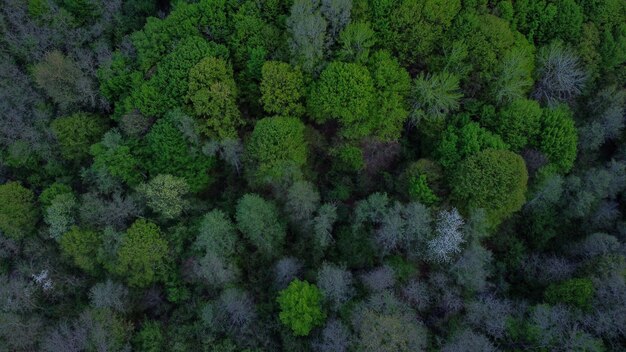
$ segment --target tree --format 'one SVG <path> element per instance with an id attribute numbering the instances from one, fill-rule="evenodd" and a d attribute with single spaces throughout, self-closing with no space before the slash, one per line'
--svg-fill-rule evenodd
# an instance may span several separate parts
<path id="1" fill-rule="evenodd" d="M 350 16 L 352 8 L 352 0 L 321 0 L 321 4 L 320 9 L 328 24 L 327 33 L 327 46 L 334 44 L 339 34 L 350 21 Z"/>
<path id="2" fill-rule="evenodd" d="M 291 185 L 287 192 L 287 199 L 285 205 L 285 209 L 294 224 L 303 224 L 309 221 L 311 221 L 315 212 L 319 206 L 320 196 L 316 188 L 312 183 L 305 181 L 297 181 Z"/>
<path id="3" fill-rule="evenodd" d="M 47 53 L 41 62 L 37 63 L 33 68 L 33 77 L 38 86 L 43 89 L 50 98 L 64 110 L 77 105 L 92 106 L 96 105 L 97 90 L 89 77 L 83 73 L 75 61 L 67 57 L 57 50 L 54 50 Z"/>
<path id="4" fill-rule="evenodd" d="M 44 220 L 49 226 L 49 231 L 50 237 L 58 241 L 60 240 L 62 235 L 70 229 L 72 225 L 74 225 L 76 221 L 75 213 L 77 209 L 78 201 L 72 192 L 68 193 L 63 193 L 56 196 L 45 210 L 44 216 Z"/>
<path id="5" fill-rule="evenodd" d="M 280 222 L 278 209 L 274 203 L 270 202 L 255 194 L 246 194 L 237 202 L 236 215 L 237 226 L 244 236 L 264 255 L 268 257 L 273 257 L 281 252 L 284 241 L 286 235 L 284 225 Z"/>
<path id="6" fill-rule="evenodd" d="M 351 345 L 351 335 L 349 330 L 340 320 L 334 319 L 328 321 L 323 330 L 319 339 L 313 343 L 314 350 L 321 352 L 347 352 Z"/>
<path id="7" fill-rule="evenodd" d="M 465 240 L 462 230 L 462 226 L 464 225 L 464 221 L 456 208 L 454 208 L 450 211 L 442 210 L 437 217 L 435 235 L 427 244 L 428 248 L 429 258 L 434 262 L 444 263 L 451 261 L 451 256 L 462 252 L 460 247 L 465 241 Z"/>
<path id="8" fill-rule="evenodd" d="M 32 191 L 24 187 L 19 182 L 13 181 L 0 185 L 0 230 L 8 237 L 15 240 L 19 240 L 33 233 L 36 227 L 38 219 L 38 212 L 35 203 L 34 195 Z"/>
<path id="9" fill-rule="evenodd" d="M 484 121 L 485 126 L 491 129 L 499 135 L 505 143 L 509 145 L 512 151 L 518 152 L 528 145 L 535 145 L 540 135 L 540 127 L 543 111 L 537 102 L 533 100 L 521 99 L 514 101 L 500 110 L 499 113 L 495 114 L 491 120 Z"/>
<path id="10" fill-rule="evenodd" d="M 581 93 L 586 81 L 586 75 L 580 65 L 578 58 L 570 48 L 557 41 L 549 45 L 541 48 L 537 56 L 537 81 L 533 95 L 536 99 L 541 101 L 550 106 L 558 105 L 558 103 L 569 102 Z"/>
<path id="11" fill-rule="evenodd" d="M 410 77 L 407 71 L 399 65 L 398 61 L 389 52 L 383 51 L 378 51 L 369 59 L 369 65 L 372 78 L 376 91 L 376 101 L 375 106 L 377 108 L 372 117 L 373 132 L 371 134 L 377 137 L 382 141 L 395 141 L 399 138 L 405 122 L 409 114 L 408 109 L 408 105 L 406 99 L 410 90 Z"/>
<path id="12" fill-rule="evenodd" d="M 63 254 L 72 259 L 75 265 L 89 274 L 95 274 L 97 270 L 97 263 L 95 259 L 101 243 L 100 236 L 94 231 L 81 229 L 74 225 L 69 231 L 62 235 L 59 242 Z"/>
<path id="13" fill-rule="evenodd" d="M 90 289 L 89 294 L 90 302 L 91 306 L 97 309 L 102 308 L 107 308 L 121 313 L 126 312 L 130 305 L 129 291 L 125 286 L 108 278 L 105 282 L 101 282 L 96 284 Z"/>
<path id="14" fill-rule="evenodd" d="M 324 55 L 324 48 L 327 23 L 322 16 L 318 7 L 319 3 L 317 1 L 301 0 L 295 0 L 291 6 L 290 15 L 286 20 L 287 30 L 290 36 L 289 43 L 292 64 L 302 67 L 303 71 L 309 73 L 313 72 L 317 70 Z"/>
<path id="15" fill-rule="evenodd" d="M 281 310 L 279 316 L 280 321 L 285 325 L 291 329 L 296 336 L 307 336 L 313 328 L 322 324 L 326 316 L 321 307 L 322 301 L 322 295 L 320 291 L 316 286 L 304 281 L 296 279 L 290 283 L 287 288 L 279 292 L 277 299 Z"/>
<path id="16" fill-rule="evenodd" d="M 390 293 L 385 292 L 373 296 L 353 313 L 352 321 L 358 336 L 355 342 L 357 350 L 367 352 L 403 352 L 424 350 L 427 342 L 427 332 L 423 325 L 415 320 L 414 313 L 407 307 L 402 305 Z"/>
<path id="17" fill-rule="evenodd" d="M 528 176 L 524 161 L 519 155 L 505 150 L 487 149 L 469 157 L 460 163 L 454 172 L 451 184 L 453 197 L 466 209 L 473 209 L 484 208 L 491 224 L 495 226 L 514 212 L 520 209 L 525 201 L 525 195 Z"/>
<path id="18" fill-rule="evenodd" d="M 498 351 L 488 338 L 469 329 L 465 329 L 452 335 L 452 337 L 441 349 L 442 352 L 470 352 L 475 351 L 494 352 Z"/>
<path id="19" fill-rule="evenodd" d="M 237 87 L 234 81 L 232 67 L 223 59 L 209 56 L 202 60 L 190 69 L 187 99 L 190 103 L 195 116 L 200 119 L 200 128 L 206 135 L 220 139 L 233 138 L 237 136 L 236 128 L 242 123 L 236 102 L 237 96 Z"/>
<path id="20" fill-rule="evenodd" d="M 122 236 L 120 246 L 117 253 L 117 260 L 113 267 L 114 273 L 125 277 L 129 285 L 135 287 L 145 287 L 156 281 L 159 275 L 159 271 L 163 269 L 168 251 L 168 246 L 157 225 L 144 219 L 140 219 L 135 221 L 127 231 Z"/>
<path id="21" fill-rule="evenodd" d="M 170 175 L 158 175 L 147 183 L 141 184 L 136 190 L 146 198 L 149 207 L 159 214 L 165 219 L 172 219 L 178 217 L 184 210 L 186 203 L 183 198 L 189 191 L 189 187 L 184 179 Z"/>
<path id="22" fill-rule="evenodd" d="M 577 153 L 578 135 L 574 123 L 570 109 L 565 105 L 561 105 L 553 108 L 544 109 L 540 128 L 542 132 L 540 137 L 539 146 L 539 150 L 547 156 L 551 163 L 557 166 L 558 169 L 563 172 L 568 172 L 573 166 Z"/>
<path id="23" fill-rule="evenodd" d="M 185 138 L 181 131 L 176 127 L 175 122 L 181 113 L 175 110 L 154 124 L 149 132 L 145 137 L 146 144 L 141 150 L 141 159 L 142 163 L 148 171 L 150 176 L 154 177 L 160 174 L 168 174 L 177 177 L 181 177 L 185 179 L 189 185 L 190 191 L 195 192 L 201 191 L 209 185 L 212 180 L 209 174 L 215 163 L 215 159 L 202 154 L 198 149 L 194 148 Z"/>
<path id="24" fill-rule="evenodd" d="M 301 102 L 304 95 L 304 87 L 303 76 L 298 68 L 292 68 L 289 64 L 276 61 L 268 61 L 263 64 L 262 71 L 262 78 L 260 86 L 261 94 L 261 100 L 264 110 L 269 113 L 281 116 L 290 116 L 299 117 L 305 112 Z"/>
<path id="25" fill-rule="evenodd" d="M 491 100 L 498 105 L 506 104 L 526 97 L 534 82 L 532 76 L 534 69 L 534 63 L 531 56 L 526 53 L 524 48 L 515 48 L 509 51 L 497 67 L 495 77 L 491 83 L 490 94 Z"/>
<path id="26" fill-rule="evenodd" d="M 236 254 L 238 238 L 235 227 L 226 213 L 216 208 L 204 215 L 198 227 L 198 234 L 194 246 L 199 249 L 205 251 L 213 251 L 220 256 L 227 257 L 232 257 Z"/>
<path id="27" fill-rule="evenodd" d="M 252 163 L 256 172 L 256 177 L 258 181 L 273 180 L 277 180 L 286 174 L 287 170 L 292 167 L 300 168 L 305 165 L 307 157 L 307 147 L 304 137 L 304 126 L 299 119 L 292 117 L 271 117 L 262 119 L 257 122 L 247 145 L 247 152 L 248 158 Z"/>
<path id="28" fill-rule="evenodd" d="M 483 128 L 477 123 L 472 121 L 465 124 L 467 115 L 458 118 L 455 124 L 450 124 L 443 133 L 439 142 L 434 151 L 434 154 L 437 158 L 439 163 L 447 170 L 451 170 L 462 160 L 481 151 L 488 149 L 492 149 L 503 150 L 508 149 L 508 145 L 503 142 L 499 135 L 493 133 Z"/>
<path id="29" fill-rule="evenodd" d="M 317 276 L 317 285 L 324 298 L 324 301 L 328 303 L 333 311 L 338 311 L 347 301 L 351 299 L 355 292 L 354 291 L 352 276 L 350 272 L 343 267 L 324 262 L 318 271 Z"/>
<path id="30" fill-rule="evenodd" d="M 317 122 L 322 123 L 332 119 L 338 120 L 343 129 L 341 134 L 347 138 L 357 138 L 366 136 L 372 129 L 372 110 L 375 99 L 375 89 L 373 80 L 366 67 L 353 63 L 335 62 L 330 63 L 321 74 L 319 80 L 314 84 L 308 101 L 310 114 Z"/>
<path id="31" fill-rule="evenodd" d="M 284 257 L 276 262 L 273 269 L 275 278 L 274 279 L 277 288 L 281 290 L 286 288 L 293 280 L 297 279 L 302 269 L 302 263 L 298 259 L 291 257 Z"/>
<path id="32" fill-rule="evenodd" d="M 90 146 L 98 141 L 102 136 L 106 130 L 106 122 L 97 116 L 85 113 L 77 113 L 69 116 L 57 118 L 52 122 L 51 127 L 60 145 L 61 153 L 65 159 L 79 162 L 89 155 L 89 150 Z"/>
<path id="33" fill-rule="evenodd" d="M 351 22 L 339 33 L 339 40 L 340 48 L 338 53 L 338 57 L 343 60 L 350 62 L 364 63 L 368 60 L 371 47 L 373 47 L 376 41 L 376 33 L 372 30 L 371 25 L 367 22 Z"/>
<path id="34" fill-rule="evenodd" d="M 410 117 L 413 124 L 416 125 L 423 119 L 441 119 L 446 117 L 449 113 L 453 112 L 459 108 L 459 101 L 463 95 L 460 91 L 459 84 L 459 77 L 446 72 L 427 75 L 423 74 L 415 78 L 411 95 L 412 109 Z"/>
<path id="35" fill-rule="evenodd" d="M 551 304 L 557 304 L 561 303 L 575 306 L 582 309 L 589 309 L 591 306 L 591 301 L 594 295 L 594 286 L 592 280 L 588 278 L 575 278 L 558 283 L 549 285 L 544 294 L 545 300 Z"/>

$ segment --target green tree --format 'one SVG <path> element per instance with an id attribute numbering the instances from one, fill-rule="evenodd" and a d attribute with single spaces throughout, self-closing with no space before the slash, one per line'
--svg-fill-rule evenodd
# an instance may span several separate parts
<path id="1" fill-rule="evenodd" d="M 352 23 L 349 23 L 339 35 L 339 39 L 340 49 L 337 56 L 342 60 L 351 62 L 364 63 L 368 60 L 371 47 L 373 47 L 376 42 L 376 33 L 372 30 L 371 25 L 367 22 L 356 22 Z"/>
<path id="2" fill-rule="evenodd" d="M 524 161 L 519 155 L 505 150 L 487 149 L 476 154 L 470 156 L 459 164 L 452 177 L 451 184 L 453 196 L 466 210 L 484 208 L 491 224 L 495 226 L 514 212 L 520 209 L 524 203 L 528 177 Z"/>
<path id="3" fill-rule="evenodd" d="M 500 110 L 498 114 L 493 114 L 492 118 L 480 119 L 482 123 L 502 137 L 503 141 L 509 145 L 512 151 L 518 152 L 526 146 L 535 144 L 540 135 L 540 127 L 543 111 L 536 100 L 521 99 L 514 101 Z"/>
<path id="4" fill-rule="evenodd" d="M 153 125 L 150 131 L 145 137 L 145 146 L 140 150 L 141 162 L 147 170 L 150 176 L 154 177 L 160 174 L 169 174 L 178 177 L 184 178 L 187 182 L 192 192 L 197 192 L 207 187 L 212 180 L 209 173 L 215 164 L 215 158 L 203 155 L 198 149 L 193 147 L 185 138 L 181 131 L 177 128 L 175 123 L 177 115 L 180 111 L 173 111 Z"/>
<path id="5" fill-rule="evenodd" d="M 280 292 L 277 301 L 279 303 L 281 311 L 279 314 L 279 318 L 282 323 L 290 328 L 296 336 L 307 336 L 313 328 L 322 324 L 326 316 L 325 312 L 321 310 L 323 297 L 319 289 L 314 285 L 307 282 L 296 279 L 290 283 L 288 287 Z"/>
<path id="6" fill-rule="evenodd" d="M 132 186 L 139 184 L 143 180 L 143 176 L 141 172 L 140 163 L 136 156 L 131 151 L 131 147 L 123 143 L 121 135 L 116 131 L 111 131 L 106 133 L 101 142 L 94 144 L 90 147 L 90 152 L 93 157 L 93 162 L 92 166 L 96 169 L 104 169 L 111 175 L 119 178 L 123 181 Z"/>
<path id="7" fill-rule="evenodd" d="M 55 119 L 51 124 L 52 130 L 59 142 L 62 156 L 67 160 L 80 161 L 89 155 L 89 150 L 90 146 L 100 140 L 107 128 L 105 121 L 98 116 L 85 113 L 77 113 L 72 115 Z"/>
<path id="8" fill-rule="evenodd" d="M 71 259 L 76 266 L 90 274 L 96 274 L 97 266 L 96 256 L 102 241 L 99 235 L 94 231 L 81 229 L 74 225 L 69 231 L 62 235 L 59 244 L 64 255 Z"/>
<path id="9" fill-rule="evenodd" d="M 281 252 L 286 234 L 285 227 L 280 220 L 278 209 L 274 203 L 266 200 L 255 194 L 246 194 L 238 201 L 236 209 L 236 216 L 237 226 L 247 240 L 248 239 L 265 257 L 275 257 Z"/>
<path id="10" fill-rule="evenodd" d="M 349 138 L 359 138 L 368 135 L 372 129 L 372 109 L 375 103 L 375 89 L 373 80 L 366 67 L 353 63 L 345 63 L 336 61 L 329 64 L 321 74 L 319 79 L 313 86 L 308 102 L 309 113 L 317 122 L 322 123 L 335 118 L 342 127 L 342 136 Z"/>
<path id="11" fill-rule="evenodd" d="M 35 198 L 32 191 L 24 187 L 18 182 L 12 181 L 0 185 L 0 229 L 7 237 L 18 240 L 33 233 L 36 227 L 38 219 L 38 212 L 35 203 Z"/>
<path id="12" fill-rule="evenodd" d="M 163 268 L 168 251 L 168 246 L 166 240 L 164 239 L 158 226 L 144 219 L 139 219 L 133 223 L 129 229 L 122 236 L 120 246 L 117 252 L 117 260 L 113 267 L 113 271 L 117 274 L 125 277 L 130 286 L 139 287 L 145 287 L 156 281 L 159 275 L 159 271 Z"/>
<path id="13" fill-rule="evenodd" d="M 578 134 L 574 124 L 571 111 L 566 105 L 561 105 L 554 108 L 550 108 L 544 109 L 540 129 L 541 131 L 539 145 L 539 150 L 547 156 L 551 163 L 557 166 L 560 171 L 565 172 L 570 171 L 573 166 L 577 154 Z"/>
<path id="14" fill-rule="evenodd" d="M 263 64 L 262 71 L 262 80 L 260 86 L 262 96 L 261 100 L 265 111 L 271 114 L 276 114 L 282 116 L 293 116 L 298 117 L 302 115 L 304 111 L 301 101 L 304 94 L 304 85 L 303 76 L 298 68 L 292 68 L 289 64 L 276 61 L 268 61 Z"/>
<path id="15" fill-rule="evenodd" d="M 165 219 L 172 219 L 178 217 L 184 209 L 186 204 L 184 197 L 189 191 L 189 187 L 184 179 L 165 174 L 159 174 L 148 182 L 140 185 L 136 190 L 146 198 L 148 206 Z"/>
<path id="16" fill-rule="evenodd" d="M 201 120 L 200 128 L 206 135 L 220 139 L 237 137 L 236 129 L 242 122 L 236 102 L 237 96 L 237 87 L 234 80 L 232 68 L 224 59 L 208 56 L 194 66 L 189 70 L 189 81 L 187 99 L 190 103 L 195 116 Z"/>
<path id="17" fill-rule="evenodd" d="M 460 90 L 458 76 L 446 72 L 426 75 L 423 74 L 417 77 L 414 81 L 411 97 L 412 106 L 411 121 L 415 126 L 424 118 L 431 119 L 442 119 L 459 108 L 459 102 L 463 95 Z"/>
<path id="18" fill-rule="evenodd" d="M 290 167 L 295 167 L 300 168 L 306 164 L 307 156 L 307 147 L 304 137 L 304 126 L 298 118 L 290 117 L 270 117 L 259 120 L 256 124 L 249 141 L 246 147 L 248 158 L 252 163 L 256 172 L 256 177 L 260 180 L 268 179 L 273 180 L 278 179 L 285 174 Z"/>
<path id="19" fill-rule="evenodd" d="M 566 304 L 575 306 L 582 309 L 589 309 L 591 306 L 591 301 L 593 298 L 595 289 L 592 280 L 588 278 L 574 278 L 558 283 L 550 284 L 544 292 L 544 296 L 546 301 L 551 304 Z"/>
<path id="20" fill-rule="evenodd" d="M 508 147 L 498 135 L 494 134 L 483 128 L 477 122 L 471 122 L 464 124 L 466 116 L 462 116 L 456 124 L 463 124 L 460 128 L 453 124 L 449 125 L 443 133 L 434 153 L 441 165 L 447 169 L 454 167 L 457 163 L 465 158 L 478 152 L 489 148 L 496 149 L 507 149 Z"/>
<path id="21" fill-rule="evenodd" d="M 406 99 L 410 90 L 410 77 L 407 71 L 398 64 L 397 60 L 388 52 L 384 51 L 380 51 L 371 56 L 369 63 L 370 70 L 376 91 L 376 110 L 372 115 L 373 123 L 373 130 L 372 134 L 384 141 L 395 141 L 399 138 L 409 114 L 408 109 L 408 104 Z"/>

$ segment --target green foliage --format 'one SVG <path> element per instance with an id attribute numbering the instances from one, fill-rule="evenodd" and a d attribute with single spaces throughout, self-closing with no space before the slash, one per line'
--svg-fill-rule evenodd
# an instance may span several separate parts
<path id="1" fill-rule="evenodd" d="M 183 198 L 189 191 L 189 187 L 184 179 L 168 175 L 158 175 L 147 183 L 141 184 L 136 190 L 146 198 L 149 207 L 165 219 L 173 219 L 177 217 L 183 212 L 186 202 Z"/>
<path id="2" fill-rule="evenodd" d="M 568 107 L 563 104 L 555 108 L 544 109 L 540 128 L 541 134 L 539 145 L 539 150 L 544 153 L 553 164 L 557 166 L 560 171 L 564 172 L 568 172 L 572 167 L 577 154 L 578 135 L 572 118 L 572 114 Z"/>
<path id="3" fill-rule="evenodd" d="M 28 3 L 28 12 L 29 16 L 35 19 L 38 19 L 42 17 L 49 12 L 50 9 L 48 4 L 46 0 L 29 0 Z"/>
<path id="4" fill-rule="evenodd" d="M 546 301 L 551 304 L 568 304 L 583 309 L 589 309 L 594 293 L 594 286 L 592 280 L 588 278 L 576 278 L 557 283 L 552 284 L 545 290 L 544 295 Z"/>
<path id="5" fill-rule="evenodd" d="M 236 216 L 237 226 L 244 236 L 247 239 L 266 257 L 276 257 L 282 250 L 286 234 L 285 227 L 280 221 L 278 209 L 274 203 L 266 200 L 255 194 L 246 194 L 238 201 L 236 209 Z"/>
<path id="6" fill-rule="evenodd" d="M 44 189 L 39 196 L 39 202 L 42 206 L 47 207 L 50 205 L 56 196 L 67 193 L 72 193 L 72 188 L 64 183 L 56 182 Z"/>
<path id="7" fill-rule="evenodd" d="M 463 95 L 460 91 L 459 86 L 459 78 L 455 75 L 445 72 L 427 75 L 420 75 L 414 80 L 413 89 L 411 96 L 412 107 L 411 122 L 416 125 L 423 119 L 442 119 L 459 108 L 459 102 Z"/>
<path id="8" fill-rule="evenodd" d="M 304 85 L 302 73 L 296 68 L 292 68 L 289 64 L 276 61 L 268 61 L 263 64 L 262 71 L 262 80 L 260 86 L 262 96 L 261 100 L 265 111 L 271 114 L 276 114 L 280 116 L 293 116 L 298 117 L 302 115 L 304 111 L 301 101 L 304 94 Z"/>
<path id="9" fill-rule="evenodd" d="M 370 70 L 376 91 L 375 111 L 371 113 L 372 117 L 372 130 L 371 134 L 383 141 L 393 141 L 399 139 L 401 133 L 408 115 L 408 105 L 406 101 L 407 96 L 410 89 L 410 77 L 406 70 L 400 66 L 396 59 L 388 52 L 380 51 L 371 56 L 369 63 Z"/>
<path id="10" fill-rule="evenodd" d="M 509 149 L 499 136 L 491 133 L 483 128 L 476 122 L 470 122 L 459 128 L 452 124 L 444 131 L 434 153 L 438 161 L 444 168 L 449 169 L 456 165 L 460 161 L 478 152 L 489 148 L 494 149 Z M 464 119 L 460 118 L 457 123 L 463 123 Z"/>
<path id="11" fill-rule="evenodd" d="M 93 167 L 97 169 L 104 169 L 111 175 L 120 179 L 132 186 L 139 184 L 143 179 L 140 168 L 140 163 L 136 156 L 131 151 L 131 147 L 127 145 L 122 144 L 121 135 L 117 132 L 108 132 L 100 143 L 93 144 L 90 148 L 90 152 L 93 157 Z"/>
<path id="12" fill-rule="evenodd" d="M 208 42 L 199 36 L 190 36 L 180 41 L 158 64 L 154 75 L 135 89 L 123 102 L 125 110 L 129 112 L 136 108 L 143 114 L 147 116 L 162 116 L 170 110 L 182 106 L 189 88 L 189 78 L 190 70 L 204 58 L 211 56 L 227 58 L 227 48 L 212 42 Z"/>
<path id="13" fill-rule="evenodd" d="M 339 35 L 339 43 L 341 47 L 338 53 L 338 57 L 343 60 L 351 62 L 364 63 L 368 61 L 370 50 L 376 42 L 376 35 L 368 22 L 354 22 L 348 24 Z"/>
<path id="14" fill-rule="evenodd" d="M 258 180 L 275 180 L 281 178 L 290 167 L 300 168 L 306 164 L 307 154 L 307 147 L 304 137 L 304 126 L 299 119 L 292 117 L 279 117 L 263 118 L 257 122 L 247 145 L 247 156 L 254 166 Z"/>
<path id="15" fill-rule="evenodd" d="M 35 198 L 32 191 L 24 187 L 18 182 L 13 181 L 0 185 L 0 230 L 8 237 L 17 240 L 19 240 L 33 233 L 36 227 L 38 219 L 38 211 L 35 205 Z"/>
<path id="16" fill-rule="evenodd" d="M 70 192 L 71 193 L 62 193 L 53 198 L 49 206 L 45 208 L 44 220 L 49 226 L 48 232 L 52 238 L 58 241 L 64 233 L 68 231 L 75 222 L 75 212 L 77 209 L 78 202 L 74 194 Z"/>
<path id="17" fill-rule="evenodd" d="M 322 324 L 326 316 L 322 309 L 322 295 L 319 289 L 314 285 L 307 282 L 296 279 L 290 283 L 288 287 L 280 292 L 277 300 L 281 309 L 279 316 L 280 321 L 291 329 L 296 336 L 307 336 L 313 328 Z"/>
<path id="18" fill-rule="evenodd" d="M 349 144 L 345 144 L 347 145 L 342 145 L 337 148 L 333 150 L 333 154 L 337 161 L 336 166 L 337 170 L 355 171 L 359 171 L 363 169 L 365 165 L 361 148 Z"/>
<path id="19" fill-rule="evenodd" d="M 77 113 L 72 115 L 55 119 L 52 123 L 51 127 L 60 145 L 62 156 L 66 159 L 74 161 L 80 161 L 89 155 L 89 147 L 101 138 L 107 128 L 105 121 L 97 116 L 85 113 Z"/>
<path id="20" fill-rule="evenodd" d="M 101 243 L 101 237 L 94 231 L 81 229 L 74 225 L 69 231 L 62 235 L 59 244 L 64 255 L 72 259 L 74 264 L 81 269 L 90 274 L 95 274 L 97 269 L 95 258 Z"/>
<path id="21" fill-rule="evenodd" d="M 480 119 L 487 127 L 502 137 L 503 141 L 510 146 L 511 150 L 517 152 L 529 145 L 536 145 L 538 139 L 541 134 L 540 128 L 542 121 L 543 111 L 537 102 L 533 100 L 521 99 L 514 101 L 500 110 L 489 119 Z"/>
<path id="22" fill-rule="evenodd" d="M 130 286 L 137 287 L 145 287 L 156 281 L 159 277 L 159 273 L 163 269 L 168 251 L 168 246 L 157 225 L 144 219 L 140 219 L 135 221 L 127 231 L 122 236 L 120 245 L 117 254 L 117 259 L 113 267 L 114 273 L 124 277 Z"/>
<path id="23" fill-rule="evenodd" d="M 528 176 L 524 161 L 519 155 L 505 150 L 487 149 L 476 154 L 470 156 L 459 164 L 454 173 L 451 183 L 453 197 L 466 209 L 475 209 L 484 208 L 491 224 L 496 225 L 513 213 L 521 208 L 525 201 L 525 195 Z"/>
<path id="24" fill-rule="evenodd" d="M 143 324 L 137 335 L 136 334 L 134 338 L 133 344 L 137 350 L 148 352 L 157 352 L 162 351 L 165 343 L 165 337 L 162 331 L 161 325 L 156 321 L 148 321 Z"/>
<path id="25" fill-rule="evenodd" d="M 189 145 L 183 134 L 178 130 L 175 124 L 176 115 L 181 112 L 172 112 L 165 118 L 161 119 L 152 127 L 150 131 L 145 137 L 146 145 L 141 151 L 141 163 L 148 171 L 149 175 L 153 177 L 160 174 L 169 174 L 178 177 L 184 178 L 187 182 L 191 191 L 196 192 L 203 190 L 211 183 L 212 179 L 209 173 L 215 164 L 215 159 L 204 155 L 198 150 Z"/>
<path id="26" fill-rule="evenodd" d="M 237 93 L 237 87 L 234 80 L 232 68 L 223 59 L 212 57 L 206 57 L 189 70 L 189 82 L 187 98 L 191 105 L 194 115 L 201 120 L 200 128 L 206 135 L 220 139 L 233 138 L 237 136 L 236 128 L 241 124 L 240 114 L 236 103 Z"/>
<path id="27" fill-rule="evenodd" d="M 375 101 L 375 88 L 374 83 L 366 67 L 354 63 L 332 62 L 326 67 L 313 87 L 308 101 L 310 114 L 317 122 L 322 123 L 335 118 L 342 127 L 342 135 L 347 138 L 358 138 L 366 136 L 372 128 L 371 110 Z"/>
<path id="28" fill-rule="evenodd" d="M 409 181 L 409 188 L 408 193 L 410 198 L 426 205 L 431 205 L 438 202 L 439 198 L 435 195 L 428 185 L 426 175 L 420 175 L 418 176 L 413 176 Z"/>
<path id="29" fill-rule="evenodd" d="M 541 44 L 547 43 L 554 39 L 559 39 L 572 42 L 577 40 L 582 27 L 583 19 L 583 13 L 581 7 L 573 0 L 560 0 L 548 1 L 542 0 L 536 1 L 526 0 L 514 1 L 514 23 L 519 31 L 525 34 L 529 40 L 533 40 Z"/>

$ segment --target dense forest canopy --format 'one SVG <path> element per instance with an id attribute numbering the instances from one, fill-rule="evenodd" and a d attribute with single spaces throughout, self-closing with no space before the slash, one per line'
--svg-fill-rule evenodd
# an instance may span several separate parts
<path id="1" fill-rule="evenodd" d="M 377 352 L 576 351 L 626 351 L 626 1 L 618 0 L 3 0 L 0 12 L 0 352 L 53 351 Z"/>

